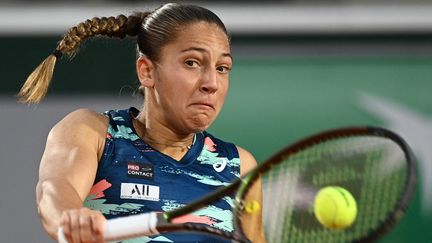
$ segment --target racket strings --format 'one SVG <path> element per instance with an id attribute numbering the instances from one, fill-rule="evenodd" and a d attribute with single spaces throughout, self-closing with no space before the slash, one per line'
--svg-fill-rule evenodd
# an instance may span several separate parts
<path id="1" fill-rule="evenodd" d="M 367 155 L 366 166 L 367 170 L 365 170 L 360 199 L 362 200 L 359 206 L 359 216 L 361 216 L 357 221 L 357 233 L 356 237 L 359 237 L 372 228 L 376 227 L 383 222 L 386 217 L 394 208 L 403 189 L 403 182 L 406 177 L 406 168 L 403 167 L 404 163 L 403 154 L 401 150 L 397 151 L 395 144 L 389 143 L 384 143 Z"/>
<path id="2" fill-rule="evenodd" d="M 263 177 L 263 195 L 264 199 L 263 208 L 263 220 L 265 227 L 268 242 L 273 242 L 277 243 L 282 242 L 286 242 L 289 232 L 284 229 L 287 227 L 280 227 L 282 226 L 291 224 L 293 208 L 296 203 L 296 198 L 292 196 L 297 192 L 295 190 L 297 186 L 296 183 L 298 180 L 297 176 L 300 174 L 296 167 L 289 166 L 285 163 L 277 164 L 277 167 Z"/>
<path id="3" fill-rule="evenodd" d="M 274 203 L 276 203 L 277 207 L 272 209 L 274 216 L 274 221 L 276 224 L 273 228 L 275 232 L 272 234 L 274 238 L 273 242 L 282 242 L 284 232 L 283 227 L 276 227 L 279 225 L 290 224 L 287 221 L 291 220 L 291 216 L 292 208 L 291 208 L 294 204 L 294 198 L 287 196 L 293 193 L 289 190 L 294 187 L 286 187 L 287 182 L 284 175 L 288 172 L 286 167 L 282 167 L 277 174 L 274 179 L 277 183 L 275 188 L 287 188 L 289 191 L 277 191 L 277 194 L 273 198 Z M 294 168 L 290 168 L 292 169 L 291 173 L 296 170 Z M 293 180 L 291 184 L 295 183 Z M 279 197 L 281 199 L 275 199 Z"/>
<path id="4" fill-rule="evenodd" d="M 394 208 L 402 191 L 406 178 L 406 163 L 403 152 L 398 145 L 391 140 L 379 137 L 347 137 L 316 144 L 292 156 L 287 157 L 268 172 L 262 175 L 263 196 L 262 209 L 263 224 L 267 242 L 275 243 L 284 242 L 347 242 L 364 237 L 373 229 L 379 226 Z M 358 216 L 355 223 L 348 229 L 336 231 L 327 229 L 318 223 L 313 213 L 313 201 L 318 189 L 330 185 L 341 186 L 349 190 L 357 200 L 358 208 Z"/>

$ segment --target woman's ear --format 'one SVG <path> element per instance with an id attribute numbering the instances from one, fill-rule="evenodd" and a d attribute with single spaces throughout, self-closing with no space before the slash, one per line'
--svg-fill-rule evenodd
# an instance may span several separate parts
<path id="1" fill-rule="evenodd" d="M 136 68 L 138 77 L 141 84 L 141 85 L 145 87 L 150 88 L 154 87 L 154 74 L 153 76 L 154 67 L 153 62 L 147 57 L 143 55 L 142 55 L 137 59 L 136 64 Z"/>

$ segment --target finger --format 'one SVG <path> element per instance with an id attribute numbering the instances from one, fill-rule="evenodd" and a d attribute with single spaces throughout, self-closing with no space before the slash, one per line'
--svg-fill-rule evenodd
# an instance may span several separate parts
<path id="1" fill-rule="evenodd" d="M 69 213 L 70 214 L 70 218 L 71 236 L 72 242 L 70 243 L 81 243 L 80 229 L 79 218 L 79 214 L 78 210 L 74 210 Z"/>
<path id="2" fill-rule="evenodd" d="M 91 215 L 89 215 L 89 212 L 81 212 L 80 216 L 79 217 L 79 226 L 80 240 L 83 242 L 93 242 L 92 225 L 91 219 Z"/>
<path id="3" fill-rule="evenodd" d="M 97 213 L 91 215 L 92 227 L 94 239 L 97 242 L 104 242 L 104 236 L 103 238 L 104 232 L 105 222 L 106 220 L 104 216 L 99 212 L 95 212 Z"/>
<path id="4" fill-rule="evenodd" d="M 68 242 L 72 242 L 71 235 L 70 218 L 69 214 L 67 212 L 63 212 L 60 222 L 59 228 L 60 226 L 63 230 L 63 233 L 65 237 Z"/>

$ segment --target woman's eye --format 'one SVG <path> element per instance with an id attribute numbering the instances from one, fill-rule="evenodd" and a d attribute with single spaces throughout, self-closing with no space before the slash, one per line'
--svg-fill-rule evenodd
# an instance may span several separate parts
<path id="1" fill-rule="evenodd" d="M 226 66 L 219 66 L 218 68 L 217 66 L 217 71 L 221 73 L 228 73 L 230 70 L 230 68 Z"/>
<path id="2" fill-rule="evenodd" d="M 189 60 L 185 61 L 185 64 L 190 67 L 196 67 L 198 65 L 197 61 L 192 60 Z"/>

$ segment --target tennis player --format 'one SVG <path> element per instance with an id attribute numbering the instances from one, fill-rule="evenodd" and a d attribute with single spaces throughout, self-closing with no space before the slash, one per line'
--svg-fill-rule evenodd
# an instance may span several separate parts
<path id="1" fill-rule="evenodd" d="M 108 111 L 103 114 L 87 109 L 74 110 L 53 127 L 49 134 L 45 150 L 41 161 L 39 179 L 36 190 L 38 211 L 45 230 L 55 240 L 58 227 L 62 227 L 68 242 L 103 242 L 105 219 L 153 211 L 166 211 L 189 203 L 218 188 L 229 183 L 256 165 L 254 157 L 246 150 L 217 138 L 206 131 L 220 112 L 229 87 L 230 71 L 233 65 L 228 34 L 224 25 L 214 13 L 200 6 L 173 4 L 166 4 L 151 12 L 141 12 L 127 17 L 123 15 L 106 18 L 92 18 L 70 29 L 59 43 L 55 51 L 30 76 L 20 93 L 25 102 L 39 102 L 45 94 L 50 80 L 56 58 L 74 53 L 86 38 L 98 35 L 123 38 L 129 36 L 137 36 L 137 52 L 136 69 L 144 99 L 142 107 Z M 198 212 L 177 220 L 177 222 L 201 222 L 226 231 L 233 231 L 231 207 L 234 198 L 225 198 Z M 224 242 L 209 235 L 170 233 L 140 238 L 132 242 Z M 249 224 L 251 235 L 262 227 L 259 222 Z M 261 189 L 255 188 L 255 198 L 261 201 Z"/>

